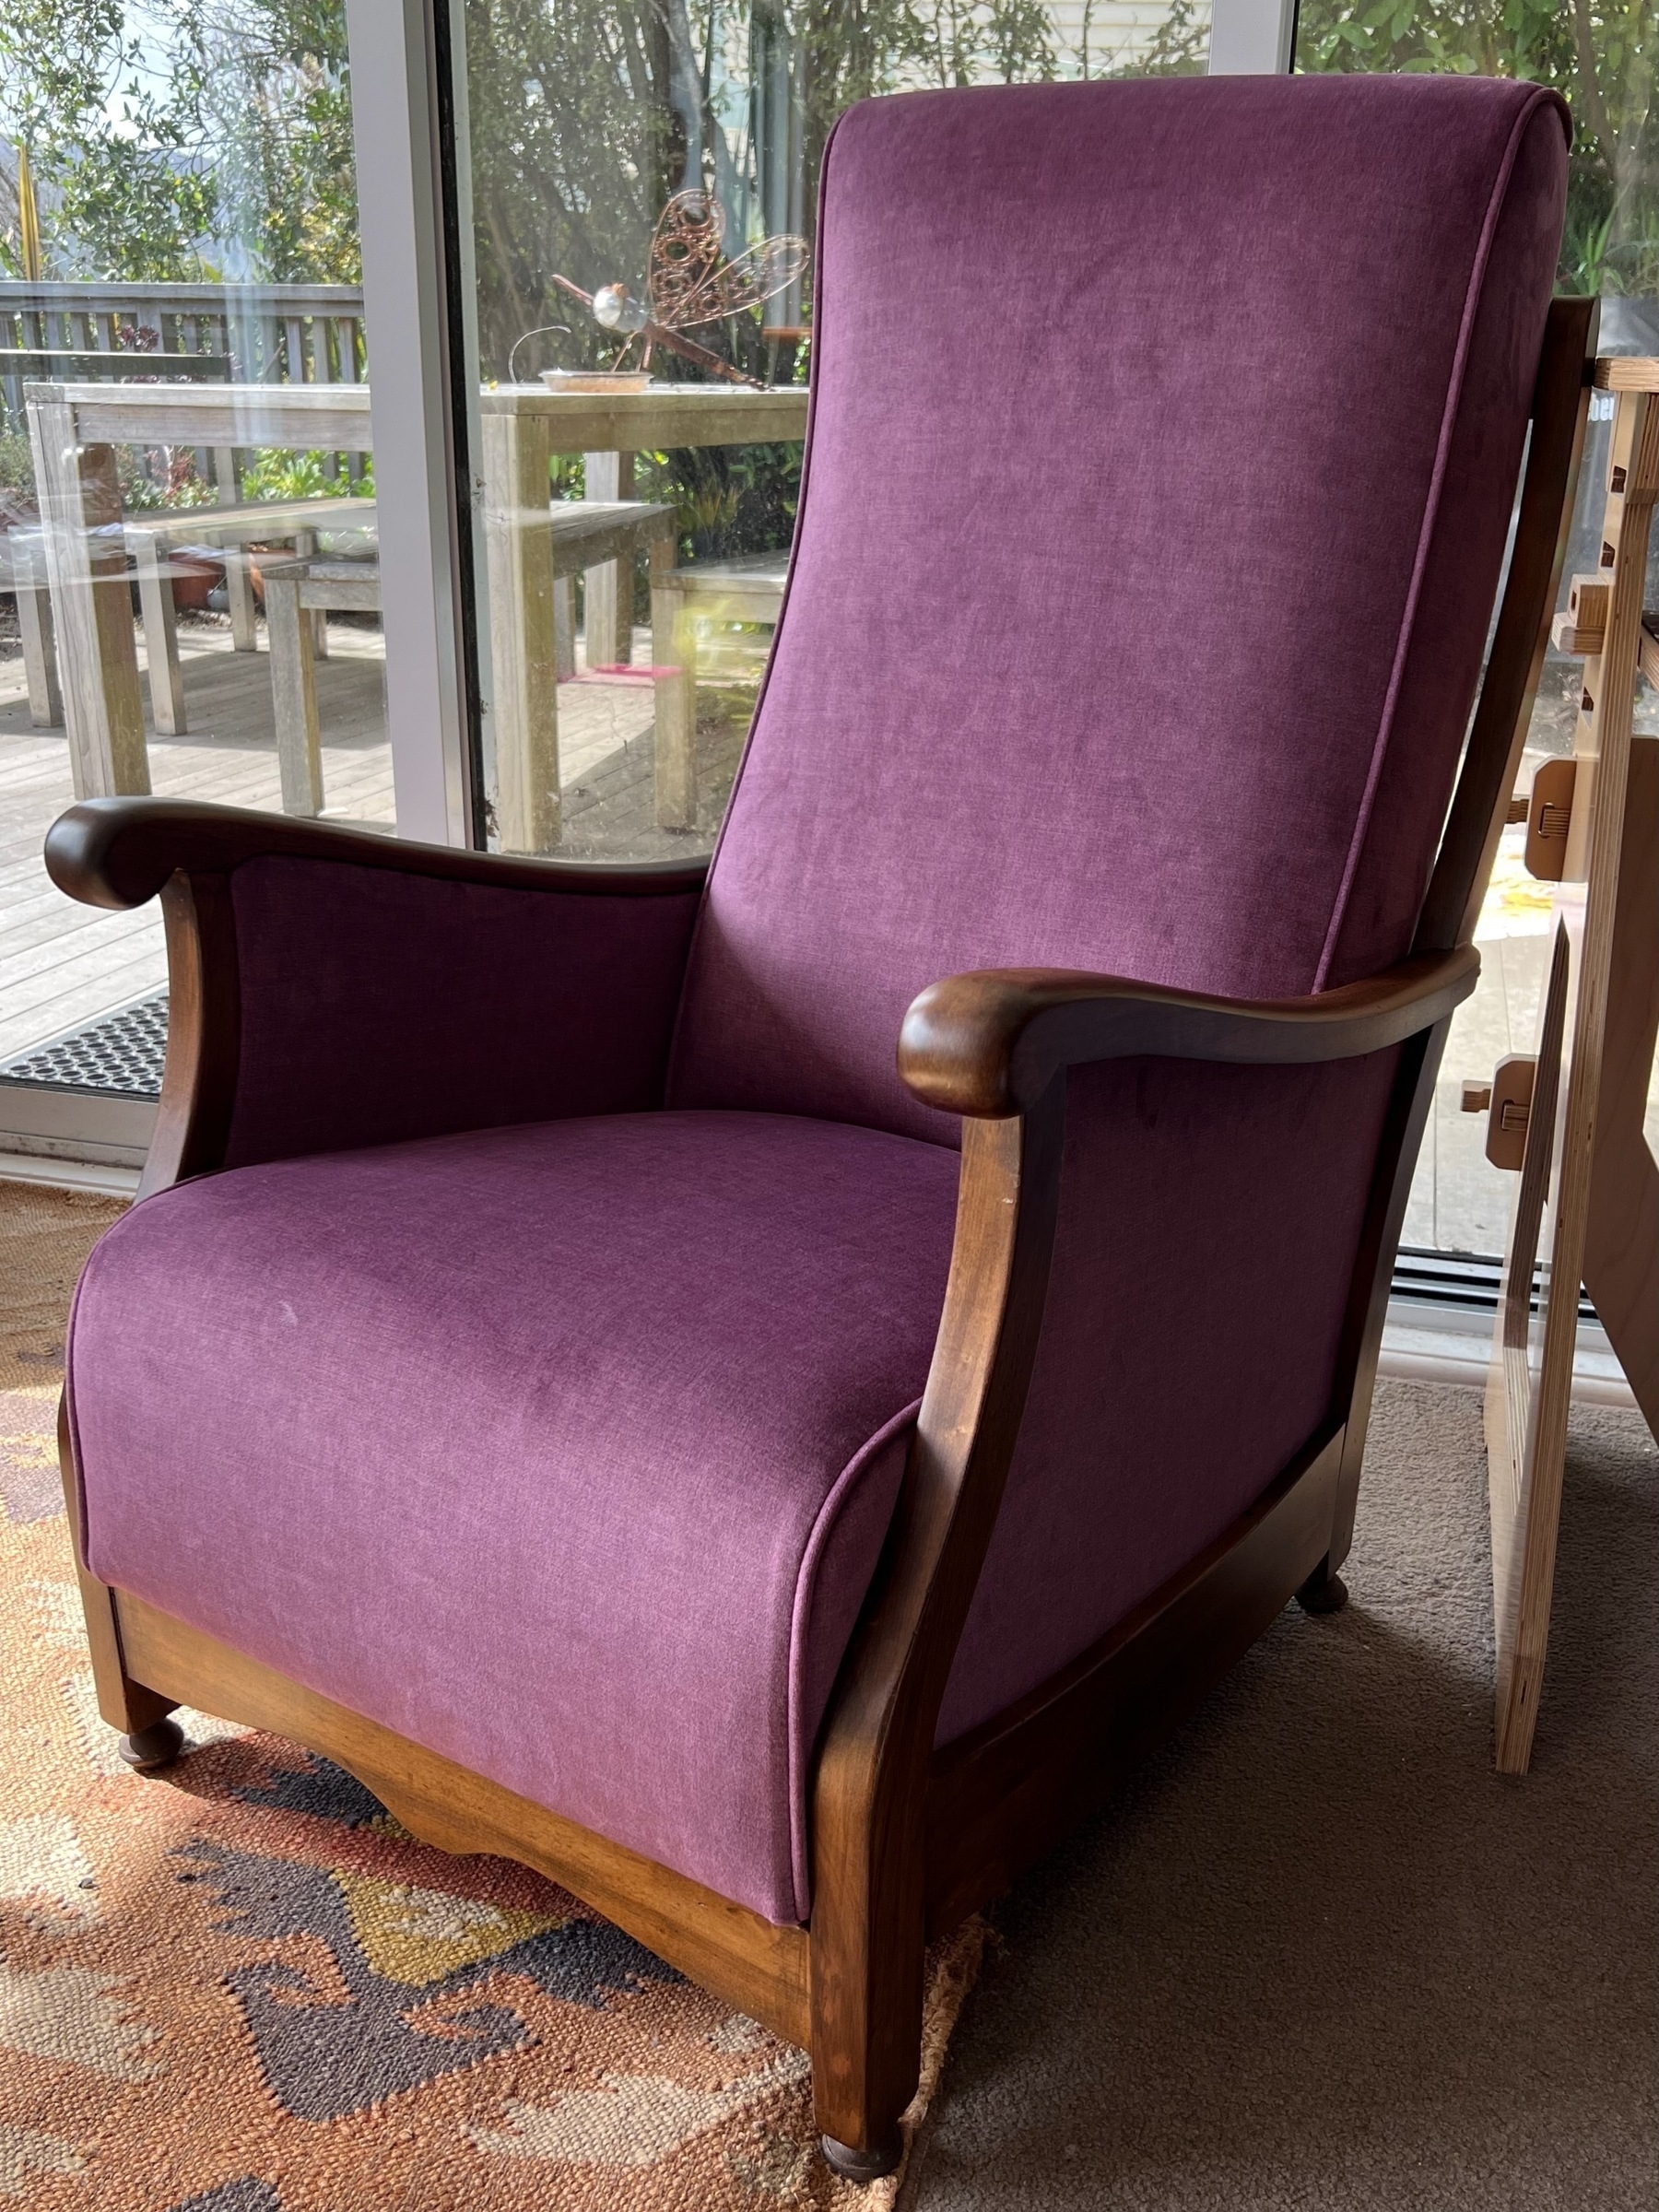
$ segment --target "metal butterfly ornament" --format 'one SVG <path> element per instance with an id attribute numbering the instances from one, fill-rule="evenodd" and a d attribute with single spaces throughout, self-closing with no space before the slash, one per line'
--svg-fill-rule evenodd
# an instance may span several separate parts
<path id="1" fill-rule="evenodd" d="M 651 240 L 645 300 L 632 294 L 626 282 L 608 283 L 591 294 L 560 274 L 551 281 L 588 308 L 602 328 L 623 337 L 611 369 L 619 369 L 636 340 L 642 342 L 641 366 L 648 369 L 653 348 L 662 347 L 725 381 L 762 389 L 759 382 L 683 334 L 688 330 L 749 310 L 785 290 L 801 276 L 810 256 L 806 240 L 790 234 L 772 235 L 729 260 L 724 254 L 725 213 L 719 202 L 699 188 L 678 192 L 665 206 Z"/>

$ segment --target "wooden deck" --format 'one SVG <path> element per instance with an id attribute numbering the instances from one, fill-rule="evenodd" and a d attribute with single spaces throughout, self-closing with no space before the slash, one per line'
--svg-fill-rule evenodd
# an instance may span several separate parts
<path id="1" fill-rule="evenodd" d="M 49 882 L 40 855 L 47 827 L 74 798 L 64 734 L 30 725 L 19 653 L 0 641 L 0 1063 L 160 986 L 167 975 L 160 922 L 155 906 L 129 913 L 104 912 L 70 902 Z M 564 853 L 573 857 L 657 857 L 706 848 L 713 840 L 743 739 L 759 655 L 739 651 L 709 671 L 720 680 L 700 689 L 699 752 L 700 805 L 696 832 L 660 832 L 653 821 L 653 695 L 646 678 L 588 678 L 583 668 L 559 690 Z M 156 794 L 280 811 L 267 658 L 231 653 L 228 621 L 209 619 L 181 623 L 180 641 L 190 735 L 149 737 L 150 770 Z M 331 658 L 317 665 L 326 818 L 392 828 L 394 818 L 391 757 L 383 716 L 383 644 L 378 629 L 330 623 Z M 636 632 L 636 661 L 649 662 L 649 634 Z"/>

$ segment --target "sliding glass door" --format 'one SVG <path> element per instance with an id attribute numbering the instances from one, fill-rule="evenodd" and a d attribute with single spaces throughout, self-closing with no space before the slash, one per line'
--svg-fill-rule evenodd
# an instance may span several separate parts
<path id="1" fill-rule="evenodd" d="M 40 856 L 47 826 L 74 798 L 150 792 L 394 828 L 378 582 L 377 510 L 347 21 L 341 0 L 128 0 L 94 7 L 51 1 L 0 16 L 0 1149 L 131 1164 L 143 1155 L 165 1036 L 165 959 L 157 910 L 109 914 L 70 902 L 49 884 Z"/>
<path id="2" fill-rule="evenodd" d="M 893 6 L 763 0 L 468 0 L 464 9 L 468 205 L 476 355 L 475 482 L 480 509 L 481 774 L 491 836 L 505 848 L 605 861 L 706 850 L 716 835 L 766 660 L 794 523 L 811 362 L 813 247 L 818 170 L 834 119 L 853 99 L 910 87 L 1203 71 L 1210 29 L 1206 0 L 905 1 Z"/>
<path id="3" fill-rule="evenodd" d="M 1451 6 L 1422 0 L 1387 10 L 1343 0 L 1300 0 L 1294 56 L 1299 71 L 1436 70 L 1517 76 L 1554 86 L 1567 100 L 1575 117 L 1567 218 L 1559 277 L 1561 291 L 1602 295 L 1601 351 L 1659 354 L 1659 114 L 1653 111 L 1654 11 L 1650 0 L 1567 0 L 1556 6 Z M 1485 1109 L 1471 1110 L 1503 1056 L 1531 1053 L 1548 959 L 1552 886 L 1531 877 L 1522 863 L 1523 828 L 1506 830 L 1477 935 L 1484 967 L 1477 993 L 1455 1017 L 1406 1230 L 1406 1242 L 1424 1253 L 1494 1254 L 1502 1252 L 1515 1179 L 1487 1161 Z M 1583 664 L 1551 648 L 1528 736 L 1521 785 L 1527 787 L 1540 761 L 1571 752 Z M 1563 605 L 1572 574 L 1597 569 L 1612 396 L 1596 399 L 1563 582 Z M 1659 699 L 1643 681 L 1637 707 L 1638 732 L 1659 733 Z M 1650 1094 L 1648 1141 L 1659 1149 L 1659 1076 Z"/>

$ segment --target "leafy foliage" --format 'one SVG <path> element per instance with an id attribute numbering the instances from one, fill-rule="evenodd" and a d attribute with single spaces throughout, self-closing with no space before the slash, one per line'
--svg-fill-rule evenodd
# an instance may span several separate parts
<path id="1" fill-rule="evenodd" d="M 0 427 L 0 494 L 9 491 L 21 491 L 32 495 L 34 485 L 31 454 L 26 432 Z M 1 505 L 0 512 L 6 512 Z"/>
<path id="2" fill-rule="evenodd" d="M 190 279 L 207 274 L 198 246 L 214 216 L 212 186 L 189 156 L 190 119 L 199 83 L 194 65 L 184 58 L 163 92 L 141 76 L 142 48 L 129 33 L 124 0 L 9 0 L 0 18 L 0 133 L 29 148 L 50 215 L 48 247 L 73 240 L 70 253 L 53 255 L 53 272 L 164 280 Z M 0 247 L 12 272 L 21 274 L 20 256 L 13 238 Z M 182 11 L 194 0 L 175 0 Z"/>
<path id="3" fill-rule="evenodd" d="M 360 274 L 343 0 L 147 0 L 141 38 L 124 0 L 9 0 L 0 18 L 0 133 L 29 147 L 39 180 L 49 275 L 140 281 L 216 281 L 227 272 L 276 280 L 357 281 Z M 5 241 L 0 254 L 19 274 L 16 244 Z"/>
<path id="4" fill-rule="evenodd" d="M 555 269 L 589 287 L 622 276 L 638 282 L 654 216 L 672 189 L 697 182 L 716 193 L 745 231 L 812 226 L 811 187 L 832 122 L 851 100 L 903 85 L 1043 80 L 1061 75 L 1185 74 L 1203 68 L 1208 26 L 1199 0 L 1175 0 L 1135 54 L 1112 47 L 1087 0 L 1068 49 L 1042 0 L 465 0 L 481 319 L 486 370 L 501 374 L 512 342 L 538 324 L 557 324 L 537 359 L 601 360 L 606 342 L 549 286 Z M 141 19 L 126 0 L 9 0 L 0 18 L 0 134 L 29 147 L 40 183 L 52 274 L 164 281 L 244 275 L 284 280 L 357 281 L 359 272 L 344 0 L 145 0 Z M 1562 89 L 1578 121 L 1563 276 L 1591 288 L 1659 290 L 1659 125 L 1653 113 L 1654 0 L 1302 0 L 1297 64 L 1312 70 L 1443 70 L 1525 76 Z M 745 365 L 774 377 L 797 372 L 792 348 L 767 345 L 756 324 L 728 334 Z M 773 182 L 780 163 L 800 181 L 782 225 Z M 15 226 L 0 238 L 0 264 L 18 271 Z"/>
<path id="5" fill-rule="evenodd" d="M 734 0 L 691 7 L 688 0 L 465 0 L 480 352 L 486 376 L 506 376 L 516 342 L 518 374 L 551 365 L 601 367 L 614 356 L 616 343 L 551 283 L 557 272 L 590 290 L 619 279 L 641 288 L 652 227 L 670 194 L 696 184 L 725 207 L 735 247 L 781 229 L 813 234 L 816 183 L 827 136 L 843 108 L 861 98 L 910 86 L 1049 80 L 1065 75 L 1192 74 L 1206 65 L 1208 23 L 1201 0 L 1176 0 L 1138 56 L 1090 42 L 1091 8 L 1085 7 L 1082 47 L 1066 48 L 1042 0 Z M 643 494 L 676 502 L 688 550 L 715 558 L 786 543 L 798 495 L 799 453 L 792 448 L 681 452 L 641 461 Z M 806 377 L 806 347 L 792 337 L 769 337 L 759 313 L 733 317 L 712 339 L 746 370 L 775 383 Z M 809 282 L 784 321 L 810 324 Z"/>
<path id="6" fill-rule="evenodd" d="M 366 455 L 361 472 L 354 477 L 331 476 L 330 467 L 335 457 L 322 452 L 288 452 L 276 449 L 257 449 L 241 476 L 242 495 L 247 501 L 290 500 L 328 496 L 374 497 L 373 467 Z"/>
<path id="7" fill-rule="evenodd" d="M 165 454 L 147 454 L 135 448 L 124 446 L 117 449 L 117 468 L 124 509 L 179 509 L 210 505 L 216 502 L 216 491 L 199 475 L 193 452 L 182 448 L 166 450 Z M 152 464 L 157 458 L 163 461 L 159 470 Z"/>
<path id="8" fill-rule="evenodd" d="M 520 352 L 519 370 L 605 363 L 614 344 L 551 280 L 641 285 L 653 224 L 672 192 L 695 183 L 720 200 L 735 247 L 776 229 L 813 231 L 815 182 L 833 122 L 852 100 L 907 86 L 1195 72 L 1206 66 L 1208 22 L 1204 0 L 1174 0 L 1135 50 L 1114 45 L 1089 0 L 1065 23 L 1034 0 L 465 0 L 481 360 L 487 376 L 505 375 L 514 342 L 546 325 Z M 344 0 L 142 0 L 141 18 L 129 0 L 8 0 L 0 19 L 0 133 L 29 147 L 41 189 L 50 274 L 166 280 L 229 276 L 354 282 L 360 276 Z M 1301 0 L 1297 65 L 1314 70 L 1447 70 L 1527 77 L 1562 89 L 1578 121 L 1562 278 L 1575 288 L 1659 292 L 1659 124 L 1652 114 L 1653 18 L 1659 0 Z M 799 471 L 787 448 L 662 455 L 641 465 L 653 488 L 675 500 L 698 551 L 732 552 L 779 542 L 792 521 Z M 806 346 L 749 312 L 718 327 L 710 340 L 769 382 L 805 378 Z M 808 278 L 775 319 L 797 331 L 812 319 Z"/>
<path id="9" fill-rule="evenodd" d="M 725 206 L 735 243 L 782 229 L 811 234 L 822 149 L 837 116 L 855 100 L 909 86 L 1048 80 L 1066 75 L 1191 74 L 1205 67 L 1209 26 L 1198 0 L 1175 0 L 1139 58 L 1089 44 L 1093 0 L 1084 8 L 1082 48 L 1066 49 L 1042 0 L 735 0 L 691 8 L 688 0 L 466 0 L 465 13 L 481 348 L 486 374 L 505 376 L 512 344 L 539 326 L 553 326 L 520 356 L 520 366 L 601 366 L 615 347 L 550 281 L 557 271 L 589 289 L 619 278 L 640 287 L 654 219 L 671 192 L 696 184 Z M 739 363 L 771 381 L 787 381 L 805 368 L 792 346 L 770 343 L 755 317 L 737 319 L 725 335 Z"/>
<path id="10" fill-rule="evenodd" d="M 1100 75 L 1159 77 L 1206 74 L 1208 61 L 1210 17 L 1207 6 L 1201 12 L 1194 0 L 1172 0 L 1146 44 L 1138 50 L 1134 59 L 1125 63 L 1121 52 L 1113 53 L 1105 71 L 1092 65 L 1088 45 L 1092 26 L 1092 0 L 1087 0 L 1082 14 L 1083 41 L 1080 74 L 1085 77 Z"/>
<path id="11" fill-rule="evenodd" d="M 1569 289 L 1602 292 L 1659 292 L 1659 120 L 1653 112 L 1655 0 L 1301 0 L 1296 60 L 1303 70 L 1441 71 L 1517 77 L 1553 86 L 1574 111 L 1575 135 L 1561 276 Z"/>
<path id="12" fill-rule="evenodd" d="M 222 226 L 241 242 L 253 273 L 269 281 L 358 283 L 361 278 L 347 34 L 342 0 L 206 0 L 198 34 L 205 72 L 198 106 L 202 145 L 211 152 Z"/>

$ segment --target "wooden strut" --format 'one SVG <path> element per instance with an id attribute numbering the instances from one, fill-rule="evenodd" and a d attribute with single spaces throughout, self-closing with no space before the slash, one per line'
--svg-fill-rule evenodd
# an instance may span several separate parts
<path id="1" fill-rule="evenodd" d="M 1095 978 L 1035 973 L 960 979 L 919 1000 L 904 1030 L 903 1073 L 918 1096 L 956 1100 L 966 1116 L 956 1237 L 943 1319 L 894 1522 L 834 1690 L 809 1789 L 813 1904 L 807 1927 L 781 1927 L 389 1732 L 82 1571 L 101 1712 L 130 1735 L 156 1730 L 171 1705 L 186 1702 L 288 1735 L 357 1772 L 416 1834 L 450 1851 L 500 1851 L 547 1872 L 674 1964 L 812 2053 L 817 2116 L 832 2164 L 865 2179 L 889 2168 L 918 2075 L 924 1944 L 1003 1889 L 1194 1705 L 1299 1590 L 1326 1603 L 1348 1543 L 1394 1253 L 1452 1010 L 1474 987 L 1473 922 L 1500 832 L 1545 646 L 1583 438 L 1591 301 L 1556 301 L 1547 319 L 1516 540 L 1487 675 L 1411 957 L 1389 974 L 1310 1000 L 1243 1005 Z M 1254 1506 L 1110 1635 L 1026 1699 L 954 1744 L 933 1747 L 939 1704 L 995 1521 L 1035 1357 L 1058 1206 L 1068 1067 L 1147 1051 L 1237 1063 L 1308 1065 L 1391 1049 L 1398 1065 L 1349 1290 L 1331 1402 L 1316 1430 Z M 160 1116 L 147 1192 L 221 1164 L 237 1087 L 240 974 L 229 878 L 249 858 L 275 853 L 485 883 L 538 897 L 684 895 L 696 868 L 600 870 L 406 845 L 305 821 L 165 803 L 112 801 L 74 808 L 53 831 L 47 862 L 61 886 L 95 903 L 130 907 L 164 889 L 176 992 Z M 65 1419 L 63 1465 L 79 1546 L 74 1437 Z"/>
<path id="2" fill-rule="evenodd" d="M 1642 1135 L 1643 1112 L 1659 1024 L 1659 741 L 1632 735 L 1637 673 L 1659 676 L 1659 642 L 1643 619 L 1642 595 L 1659 474 L 1659 359 L 1598 361 L 1594 381 L 1616 394 L 1599 564 L 1594 575 L 1575 578 L 1553 632 L 1562 650 L 1585 655 L 1572 758 L 1540 766 L 1529 806 L 1526 864 L 1535 877 L 1560 884 L 1553 910 L 1551 961 L 1534 1054 L 1507 1064 L 1494 1089 L 1493 1114 L 1511 1099 L 1512 1127 L 1488 1134 L 1488 1158 L 1518 1171 L 1486 1409 L 1498 1655 L 1496 1757 L 1500 1771 L 1522 1775 L 1530 1762 L 1548 1635 L 1581 1283 L 1588 1291 L 1650 1427 L 1659 1433 L 1659 1171 Z"/>

